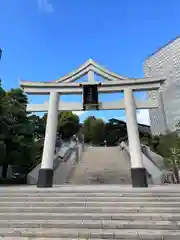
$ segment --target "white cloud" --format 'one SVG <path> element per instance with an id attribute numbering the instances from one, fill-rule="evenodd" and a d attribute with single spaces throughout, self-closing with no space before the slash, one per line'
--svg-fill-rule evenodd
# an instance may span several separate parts
<path id="1" fill-rule="evenodd" d="M 143 110 L 139 110 L 137 114 L 137 119 L 138 123 L 145 124 L 146 125 L 150 125 L 149 111 L 146 109 L 141 109 Z"/>
<path id="2" fill-rule="evenodd" d="M 107 119 L 104 117 L 100 117 L 100 119 L 101 119 L 105 122 L 107 122 Z"/>
<path id="3" fill-rule="evenodd" d="M 72 112 L 78 116 L 82 115 L 82 114 L 86 112 L 83 111 L 74 111 Z"/>
<path id="4" fill-rule="evenodd" d="M 141 124 L 150 125 L 149 111 L 146 109 L 141 109 L 143 110 L 139 110 L 137 113 L 137 122 Z M 126 115 L 119 117 L 113 117 L 115 118 L 126 122 Z"/>
<path id="5" fill-rule="evenodd" d="M 37 0 L 38 7 L 41 11 L 45 12 L 50 13 L 54 12 L 54 9 L 52 3 L 49 2 L 52 0 Z"/>
<path id="6" fill-rule="evenodd" d="M 146 109 L 140 109 L 142 110 L 138 110 L 137 113 L 137 122 L 141 124 L 150 125 L 149 111 Z M 88 113 L 85 111 L 73 111 L 73 113 L 79 116 L 81 116 L 83 114 Z M 122 116 L 118 117 L 120 116 L 113 117 L 115 118 L 123 121 L 126 121 L 126 115 Z M 108 120 L 102 116 L 103 117 L 98 117 L 101 118 L 106 122 Z"/>

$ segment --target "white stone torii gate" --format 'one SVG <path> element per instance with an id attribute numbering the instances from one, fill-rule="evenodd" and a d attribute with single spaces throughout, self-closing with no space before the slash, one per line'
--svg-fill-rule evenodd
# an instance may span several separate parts
<path id="1" fill-rule="evenodd" d="M 104 78 L 104 80 L 98 88 L 98 93 L 103 93 L 124 92 L 124 99 L 113 102 L 101 102 L 99 109 L 107 110 L 122 109 L 126 109 L 127 128 L 131 161 L 131 169 L 132 187 L 147 187 L 148 185 L 147 181 L 146 170 L 143 165 L 136 114 L 136 109 L 143 109 L 158 108 L 158 100 L 156 99 L 139 100 L 134 97 L 133 91 L 158 91 L 161 85 L 166 80 L 155 77 L 151 78 L 143 78 L 135 79 L 123 77 L 106 69 L 90 59 L 73 72 L 55 81 L 47 82 L 38 82 L 20 81 L 20 85 L 26 94 L 38 94 L 49 95 L 49 102 L 45 102 L 44 104 L 28 104 L 27 111 L 38 112 L 48 112 L 45 137 L 41 168 L 39 171 L 39 175 L 37 185 L 39 187 L 52 187 L 53 179 L 53 161 L 57 127 L 58 111 L 83 111 L 83 104 L 80 102 L 64 102 L 60 100 L 59 95 L 72 94 L 82 94 L 83 90 L 82 85 L 89 84 L 100 84 L 95 79 L 94 73 Z M 88 82 L 74 82 L 78 79 L 87 74 Z"/>

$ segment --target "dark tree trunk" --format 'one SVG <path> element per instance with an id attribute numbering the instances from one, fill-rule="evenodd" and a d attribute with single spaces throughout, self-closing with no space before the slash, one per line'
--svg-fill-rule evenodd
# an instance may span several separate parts
<path id="1" fill-rule="evenodd" d="M 4 180 L 7 176 L 8 168 L 8 164 L 3 164 L 2 167 L 2 178 L 4 178 Z"/>

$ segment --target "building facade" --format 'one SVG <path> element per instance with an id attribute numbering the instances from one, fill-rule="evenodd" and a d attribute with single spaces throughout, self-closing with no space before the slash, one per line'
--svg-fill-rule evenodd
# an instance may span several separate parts
<path id="1" fill-rule="evenodd" d="M 180 37 L 176 38 L 161 48 L 153 54 L 146 59 L 144 66 L 144 71 L 145 77 L 149 77 L 162 76 L 166 78 L 166 82 L 162 88 L 159 95 L 155 92 L 149 92 L 148 95 L 149 98 L 159 98 L 159 108 L 155 109 L 151 109 L 149 110 L 151 129 L 153 135 L 164 134 L 167 130 L 173 131 L 178 121 L 180 121 Z"/>

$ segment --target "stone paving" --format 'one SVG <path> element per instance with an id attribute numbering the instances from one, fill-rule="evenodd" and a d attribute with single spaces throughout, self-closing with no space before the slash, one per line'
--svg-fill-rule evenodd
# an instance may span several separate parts
<path id="1" fill-rule="evenodd" d="M 78 164 L 72 176 L 69 181 L 70 183 L 75 184 L 120 184 L 118 185 L 127 184 L 131 184 L 130 167 L 130 161 L 124 156 L 122 151 L 120 151 L 120 146 L 116 147 L 88 147 L 82 158 Z"/>

